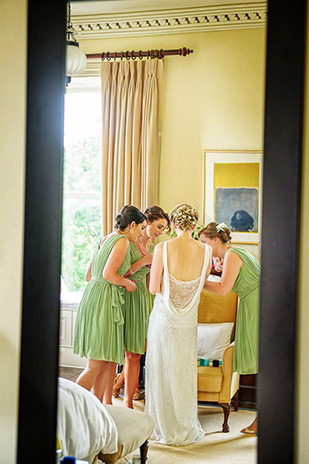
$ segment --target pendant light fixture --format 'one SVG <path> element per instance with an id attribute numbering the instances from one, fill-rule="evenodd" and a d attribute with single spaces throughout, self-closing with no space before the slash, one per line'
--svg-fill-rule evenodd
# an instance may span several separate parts
<path id="1" fill-rule="evenodd" d="M 80 74 L 85 68 L 87 64 L 87 60 L 86 56 L 83 51 L 79 48 L 79 44 L 76 40 L 75 36 L 76 32 L 71 21 L 71 9 L 70 2 L 68 2 L 68 8 L 67 25 L 66 32 L 67 36 L 66 45 L 66 86 L 70 83 L 72 76 Z"/>

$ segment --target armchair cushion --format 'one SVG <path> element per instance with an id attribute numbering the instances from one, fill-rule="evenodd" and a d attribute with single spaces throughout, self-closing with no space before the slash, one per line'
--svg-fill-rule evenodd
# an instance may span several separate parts
<path id="1" fill-rule="evenodd" d="M 221 367 L 204 367 L 200 366 L 198 369 L 198 391 L 205 391 L 213 393 L 221 391 L 223 374 Z"/>
<path id="2" fill-rule="evenodd" d="M 229 322 L 222 323 L 198 324 L 197 341 L 197 350 L 198 358 L 205 358 L 222 360 L 225 349 L 230 345 L 231 341 L 232 332 L 234 324 L 235 323 Z"/>

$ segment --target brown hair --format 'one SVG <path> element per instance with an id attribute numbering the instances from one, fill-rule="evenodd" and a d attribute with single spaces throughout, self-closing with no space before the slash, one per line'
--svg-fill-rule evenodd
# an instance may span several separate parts
<path id="1" fill-rule="evenodd" d="M 221 226 L 219 230 L 216 229 L 219 225 L 219 224 L 215 222 L 210 222 L 207 226 L 203 228 L 198 232 L 198 235 L 199 239 L 202 234 L 203 234 L 207 236 L 208 238 L 213 239 L 217 237 L 224 243 L 229 243 L 232 239 L 231 233 L 230 229 L 226 226 Z"/>
<path id="2" fill-rule="evenodd" d="M 147 207 L 144 212 L 145 215 L 148 221 L 151 223 L 157 220 L 161 219 L 165 219 L 167 222 L 167 228 L 169 228 L 170 224 L 170 220 L 168 215 L 161 207 L 154 205 Z"/>
<path id="3" fill-rule="evenodd" d="M 134 220 L 136 224 L 140 224 L 146 220 L 146 217 L 144 213 L 139 210 L 139 209 L 132 205 L 124 205 L 118 214 L 115 218 L 115 222 L 114 226 L 115 230 L 119 230 L 123 231 L 130 224 L 131 224 Z"/>
<path id="4" fill-rule="evenodd" d="M 171 222 L 175 224 L 175 226 L 181 230 L 187 231 L 192 229 L 197 224 L 199 216 L 197 209 L 188 204 L 184 203 L 176 206 L 172 209 L 169 215 Z"/>

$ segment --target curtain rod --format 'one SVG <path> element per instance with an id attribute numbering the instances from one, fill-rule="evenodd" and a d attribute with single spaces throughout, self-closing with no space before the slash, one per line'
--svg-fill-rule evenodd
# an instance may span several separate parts
<path id="1" fill-rule="evenodd" d="M 184 47 L 184 48 L 168 50 L 159 49 L 144 51 L 141 50 L 137 51 L 131 50 L 133 51 L 119 52 L 103 52 L 100 54 L 86 54 L 86 57 L 91 59 L 100 58 L 103 62 L 106 58 L 107 61 L 118 58 L 130 60 L 131 59 L 135 60 L 136 58 L 143 59 L 144 57 L 153 59 L 154 58 L 162 59 L 166 56 L 176 55 L 185 56 L 189 55 L 189 54 L 193 53 L 193 50 Z"/>

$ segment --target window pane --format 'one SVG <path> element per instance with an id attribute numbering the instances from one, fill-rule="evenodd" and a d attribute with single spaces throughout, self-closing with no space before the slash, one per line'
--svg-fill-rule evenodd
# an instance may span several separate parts
<path id="1" fill-rule="evenodd" d="M 85 276 L 86 270 L 93 253 L 94 247 L 99 243 L 101 236 L 101 138 L 100 92 L 67 93 L 65 97 L 64 175 L 63 228 L 62 253 L 62 293 L 81 292 L 86 285 Z"/>
<path id="2" fill-rule="evenodd" d="M 92 257 L 95 246 L 99 243 L 101 237 L 100 216 L 101 218 L 100 204 L 99 200 L 82 200 L 68 199 L 64 202 L 63 219 L 63 235 L 62 258 L 62 277 L 65 288 L 68 292 L 80 291 L 84 289 L 86 285 L 85 276 L 86 270 Z"/>
<path id="3" fill-rule="evenodd" d="M 65 147 L 64 166 L 64 192 L 68 191 L 85 192 L 100 192 L 101 188 L 101 132 L 100 101 L 100 95 L 96 93 L 81 94 L 77 93 L 65 95 L 65 136 L 64 143 Z"/>

